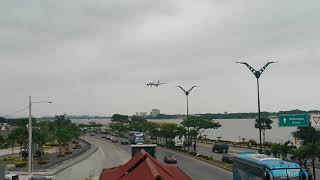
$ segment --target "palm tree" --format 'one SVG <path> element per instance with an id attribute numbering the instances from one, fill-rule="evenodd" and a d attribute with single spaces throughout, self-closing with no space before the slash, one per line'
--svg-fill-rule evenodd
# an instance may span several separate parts
<path id="1" fill-rule="evenodd" d="M 290 152 L 292 155 L 292 160 L 296 161 L 300 166 L 306 165 L 307 157 L 307 153 L 305 149 L 306 148 L 301 147 L 299 148 L 291 149 Z"/>
<path id="2" fill-rule="evenodd" d="M 309 143 L 304 146 L 305 148 L 305 150 L 307 154 L 308 159 L 311 159 L 312 160 L 312 164 L 314 179 L 316 179 L 315 174 L 315 159 L 319 157 L 320 151 L 320 143 Z"/>
<path id="3" fill-rule="evenodd" d="M 280 151 L 281 153 L 281 145 L 279 144 L 273 144 L 270 150 L 270 151 L 276 159 L 277 157 L 278 159 L 279 155 Z"/>
<path id="4" fill-rule="evenodd" d="M 284 144 L 279 146 L 279 150 L 282 158 L 283 160 L 287 160 L 287 156 L 290 151 L 291 147 L 287 145 L 290 143 L 288 142 L 287 142 Z"/>

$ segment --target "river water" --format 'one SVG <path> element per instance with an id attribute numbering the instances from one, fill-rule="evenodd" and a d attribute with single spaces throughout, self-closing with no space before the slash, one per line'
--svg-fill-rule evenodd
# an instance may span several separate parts
<path id="1" fill-rule="evenodd" d="M 250 139 L 259 140 L 259 130 L 254 127 L 254 119 L 223 119 L 219 120 L 214 120 L 222 125 L 221 128 L 208 130 L 203 133 L 203 135 L 207 135 L 207 138 L 216 140 L 218 137 L 222 137 L 222 140 L 238 141 L 242 141 L 242 138 Z M 266 131 L 266 141 L 270 142 L 283 143 L 288 140 L 294 141 L 292 134 L 293 131 L 296 131 L 297 128 L 290 127 L 282 128 L 278 127 L 278 119 L 273 119 L 272 129 Z M 73 122 L 78 123 L 88 124 L 90 122 L 94 122 L 107 125 L 112 121 L 109 119 L 74 119 Z M 182 122 L 182 119 L 154 119 L 149 121 L 153 122 L 164 123 L 176 123 L 178 124 Z"/>

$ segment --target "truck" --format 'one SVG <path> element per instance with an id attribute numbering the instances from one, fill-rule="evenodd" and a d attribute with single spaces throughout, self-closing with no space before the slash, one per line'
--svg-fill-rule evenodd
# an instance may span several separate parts
<path id="1" fill-rule="evenodd" d="M 128 137 L 130 144 L 136 144 L 140 143 L 138 144 L 142 143 L 143 145 L 144 141 L 144 134 L 143 132 L 135 131 L 130 131 L 128 135 Z"/>

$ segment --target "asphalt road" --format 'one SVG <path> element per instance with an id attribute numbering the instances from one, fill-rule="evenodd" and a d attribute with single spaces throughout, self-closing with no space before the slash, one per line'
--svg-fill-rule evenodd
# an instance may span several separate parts
<path id="1" fill-rule="evenodd" d="M 198 153 L 203 155 L 210 156 L 214 159 L 217 160 L 221 160 L 223 155 L 222 153 L 217 153 L 212 152 L 212 146 L 214 145 L 209 144 L 197 143 L 197 151 Z M 234 147 L 229 147 L 229 153 L 247 152 L 256 152 L 258 151 L 253 149 L 249 149 Z"/>
<path id="2" fill-rule="evenodd" d="M 177 165 L 180 168 L 189 176 L 193 179 L 198 180 L 210 180 L 215 179 L 232 180 L 232 173 L 223 169 L 217 167 L 199 160 L 168 150 L 160 148 L 157 148 L 156 158 L 163 163 L 163 159 L 165 155 L 172 155 L 176 156 L 178 162 Z M 99 136 L 94 137 L 89 137 L 90 142 L 97 145 L 101 147 L 104 152 L 106 157 L 109 157 L 107 161 L 113 160 L 110 162 L 108 162 L 107 166 L 116 166 L 122 164 L 130 159 L 131 151 L 130 146 L 126 145 L 121 145 L 118 143 L 112 143 L 111 141 L 103 139 Z M 113 152 L 116 148 L 117 152 Z"/>

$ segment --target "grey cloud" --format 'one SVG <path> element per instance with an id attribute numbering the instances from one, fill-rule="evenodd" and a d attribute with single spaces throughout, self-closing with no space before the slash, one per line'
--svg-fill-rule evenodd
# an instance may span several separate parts
<path id="1" fill-rule="evenodd" d="M 37 115 L 60 113 L 89 114 L 111 114 L 115 112 L 130 113 L 142 111 L 157 107 L 168 113 L 184 113 L 184 100 L 174 86 L 178 84 L 189 86 L 196 84 L 201 86 L 192 97 L 192 112 L 256 111 L 256 95 L 254 78 L 247 69 L 234 63 L 239 60 L 246 60 L 259 69 L 267 60 L 280 60 L 279 64 L 270 67 L 263 76 L 261 84 L 263 95 L 263 110 L 278 110 L 302 107 L 308 109 L 317 109 L 317 83 L 314 88 L 295 87 L 288 92 L 287 88 L 298 81 L 310 84 L 317 81 L 319 62 L 319 26 L 316 22 L 319 17 L 319 2 L 285 1 L 259 1 L 213 0 L 193 1 L 189 0 L 171 1 L 126 1 L 101 1 L 97 0 L 89 1 L 80 0 L 68 1 L 56 0 L 58 1 L 31 1 L 25 2 L 15 1 L 5 2 L 0 8 L 0 81 L 4 85 L 0 104 L 4 113 L 20 106 L 22 99 L 31 94 L 37 97 L 55 97 L 58 105 L 52 106 L 50 110 L 42 108 Z M 144 84 L 151 80 L 161 80 L 170 83 L 160 88 L 146 88 Z"/>

